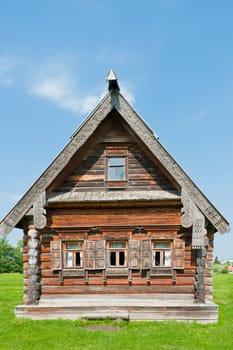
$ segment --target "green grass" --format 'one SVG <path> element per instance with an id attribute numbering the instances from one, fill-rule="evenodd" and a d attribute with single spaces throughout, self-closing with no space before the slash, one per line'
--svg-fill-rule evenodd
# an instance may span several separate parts
<path id="1" fill-rule="evenodd" d="M 168 322 L 127 322 L 123 321 L 119 323 L 112 321 L 76 321 L 58 320 L 34 321 L 26 319 L 16 319 L 13 312 L 14 306 L 22 303 L 23 279 L 22 275 L 16 274 L 4 274 L 0 276 L 0 349 L 23 350 L 31 349 L 50 350 L 82 349 L 99 350 L 127 350 L 142 350 L 153 349 L 172 350 L 176 349 L 183 350 L 190 349 L 205 350 L 212 349 L 221 350 L 226 349 L 233 350 L 233 329 L 232 325 L 233 307 L 233 275 L 220 274 L 214 275 L 214 299 L 219 305 L 219 322 L 216 324 L 202 325 L 194 323 Z M 95 331 L 86 329 L 86 327 L 91 325 L 107 325 L 121 328 L 117 331 Z"/>

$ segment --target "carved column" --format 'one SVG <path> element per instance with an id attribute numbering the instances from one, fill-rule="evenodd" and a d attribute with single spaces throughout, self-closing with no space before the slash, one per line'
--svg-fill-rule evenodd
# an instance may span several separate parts
<path id="1" fill-rule="evenodd" d="M 182 189 L 182 199 L 183 207 L 181 221 L 182 226 L 186 228 L 192 227 L 192 249 L 195 250 L 196 256 L 196 269 L 195 274 L 194 293 L 194 297 L 195 301 L 201 303 L 205 302 L 205 273 L 206 257 L 207 251 L 204 247 L 208 246 L 207 232 L 205 226 L 205 217 L 200 210 L 190 198 L 190 197 L 185 189 Z"/>
<path id="2" fill-rule="evenodd" d="M 205 248 L 200 248 L 202 249 L 196 249 L 196 264 L 197 262 L 196 269 L 195 279 L 194 290 L 195 288 L 194 293 L 195 302 L 200 303 L 204 303 L 205 301 L 205 260 L 206 254 L 207 252 Z"/>
<path id="3" fill-rule="evenodd" d="M 29 239 L 27 244 L 28 248 L 28 265 L 29 283 L 28 300 L 27 304 L 38 304 L 40 298 L 41 292 L 41 283 L 40 285 L 41 280 L 40 259 L 40 242 L 38 238 L 39 234 L 39 232 L 32 226 L 30 228 L 28 232 Z"/>

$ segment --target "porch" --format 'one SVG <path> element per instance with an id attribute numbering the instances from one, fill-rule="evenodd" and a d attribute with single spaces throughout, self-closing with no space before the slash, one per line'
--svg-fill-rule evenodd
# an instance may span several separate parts
<path id="1" fill-rule="evenodd" d="M 218 321 L 218 306 L 208 299 L 205 303 L 195 303 L 191 294 L 180 294 L 176 295 L 172 294 L 115 294 L 109 295 L 103 294 L 67 295 L 50 295 L 43 295 L 38 305 L 20 305 L 15 307 L 15 313 L 16 317 L 24 317 L 37 320 L 48 319 L 69 319 L 73 320 L 80 319 L 122 319 L 132 321 L 164 321 L 168 320 L 187 321 L 195 321 L 199 323 L 212 323 Z"/>

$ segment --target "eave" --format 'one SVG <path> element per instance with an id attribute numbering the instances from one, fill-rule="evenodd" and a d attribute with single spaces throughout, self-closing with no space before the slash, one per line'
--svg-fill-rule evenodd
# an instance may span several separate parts
<path id="1" fill-rule="evenodd" d="M 56 193 L 49 194 L 47 198 L 46 208 L 77 207 L 98 206 L 109 206 L 114 207 L 119 206 L 156 206 L 160 205 L 161 206 L 171 205 L 181 206 L 181 197 L 178 193 L 174 192 L 164 191 L 94 191 L 90 192 L 78 192 Z"/>
<path id="2" fill-rule="evenodd" d="M 60 173 L 69 163 L 72 158 L 92 135 L 97 128 L 113 109 L 117 110 L 120 115 L 155 158 L 178 184 L 181 188 L 185 190 L 195 204 L 215 228 L 219 233 L 230 232 L 230 227 L 228 222 L 206 197 L 165 149 L 154 135 L 152 131 L 145 122 L 118 91 L 114 90 L 108 93 L 76 131 L 67 145 L 45 171 L 15 206 L 0 223 L 0 232 L 7 235 L 20 221 L 37 200 L 40 195 L 44 192 L 57 177 Z"/>

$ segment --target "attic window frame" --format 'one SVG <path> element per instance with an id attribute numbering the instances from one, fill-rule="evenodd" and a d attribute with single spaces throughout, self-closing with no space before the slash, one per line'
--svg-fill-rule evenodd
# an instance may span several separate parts
<path id="1" fill-rule="evenodd" d="M 124 147 L 116 146 L 110 146 L 106 148 L 105 153 L 105 180 L 107 187 L 120 188 L 124 188 L 128 182 L 128 148 Z M 113 179 L 110 178 L 110 168 L 114 169 L 114 165 L 110 165 L 110 160 L 115 158 L 116 159 L 122 159 L 122 164 L 117 165 L 117 161 L 115 167 L 115 169 L 123 167 L 123 173 L 124 177 L 123 178 L 117 177 Z"/>
<path id="2" fill-rule="evenodd" d="M 108 156 L 107 159 L 107 181 L 126 181 L 126 160 L 125 156 L 117 156 L 113 155 L 115 156 Z M 114 175 L 112 178 L 112 170 L 114 170 Z M 123 176 L 121 176 L 121 171 L 122 173 Z M 113 160 L 113 163 L 110 162 Z M 114 164 L 114 160 L 116 160 L 115 162 Z"/>

